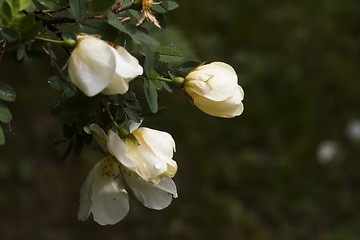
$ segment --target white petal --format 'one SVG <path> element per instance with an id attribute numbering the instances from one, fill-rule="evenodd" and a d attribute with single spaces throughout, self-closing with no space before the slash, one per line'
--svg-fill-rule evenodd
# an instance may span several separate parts
<path id="1" fill-rule="evenodd" d="M 227 99 L 233 95 L 236 90 L 237 82 L 237 75 L 234 69 L 229 65 L 225 63 L 219 62 L 214 62 L 209 64 L 203 65 L 189 73 L 185 80 L 185 90 L 191 97 L 191 92 L 193 92 L 212 100 L 217 101 L 223 101 Z M 210 85 L 211 89 L 209 92 L 207 86 L 205 90 L 203 90 L 201 85 L 192 85 L 190 81 L 186 81 L 193 79 L 204 80 L 204 75 L 213 76 L 206 81 L 207 84 Z"/>
<path id="2" fill-rule="evenodd" d="M 121 180 L 121 176 L 116 178 L 112 176 L 108 176 L 100 171 L 95 177 L 93 184 L 92 205 L 91 211 L 93 215 L 94 220 L 101 225 L 114 224 L 120 221 L 125 217 L 129 210 L 129 206 L 128 195 Z"/>
<path id="3" fill-rule="evenodd" d="M 78 219 L 83 221 L 87 219 L 90 214 L 91 207 L 92 205 L 92 201 L 91 199 L 93 191 L 93 182 L 95 177 L 101 169 L 102 163 L 103 165 L 104 160 L 101 160 L 95 165 L 89 173 L 81 189 L 80 194 L 80 205 L 78 215 Z"/>
<path id="4" fill-rule="evenodd" d="M 142 127 L 134 131 L 134 135 L 138 138 L 142 138 L 146 144 L 158 158 L 158 159 L 163 161 L 167 163 L 171 169 L 167 169 L 167 173 L 169 171 L 168 177 L 173 177 L 177 170 L 177 164 L 173 159 L 172 161 L 173 153 L 175 150 L 175 141 L 169 133 L 148 128 Z"/>
<path id="5" fill-rule="evenodd" d="M 143 69 L 139 63 L 137 59 L 127 52 L 125 48 L 119 46 L 118 49 L 111 48 L 116 60 L 116 66 L 115 73 L 110 83 L 101 93 L 108 95 L 118 94 L 122 94 L 126 93 L 129 87 L 129 82 L 139 75 L 143 75 Z"/>
<path id="6" fill-rule="evenodd" d="M 71 81 L 87 96 L 93 96 L 101 92 L 110 82 L 114 75 L 116 65 L 115 58 L 110 46 L 105 42 L 95 37 L 90 36 L 82 39 L 78 39 L 79 42 L 70 56 L 68 69 Z"/>
<path id="7" fill-rule="evenodd" d="M 140 128 L 133 132 L 133 134 L 137 139 L 139 146 L 130 140 L 126 139 L 124 143 L 126 144 L 127 154 L 136 165 L 136 171 L 144 180 L 153 182 L 158 183 L 162 177 L 162 176 L 168 169 L 166 161 L 155 154 L 139 133 Z"/>
<path id="8" fill-rule="evenodd" d="M 157 184 L 153 184 L 145 181 L 140 178 L 133 173 L 129 174 L 124 173 L 124 177 L 126 182 L 134 194 L 137 199 L 146 207 L 153 209 L 160 210 L 165 208 L 170 205 L 173 197 L 176 198 L 177 196 L 176 186 L 174 182 L 169 178 L 164 178 Z"/>
<path id="9" fill-rule="evenodd" d="M 129 132 L 132 133 L 137 129 L 139 128 L 144 119 L 142 118 L 141 118 L 139 123 L 136 122 L 131 120 L 128 122 L 130 123 L 129 126 Z"/>
<path id="10" fill-rule="evenodd" d="M 103 130 L 98 124 L 94 123 L 84 127 L 84 131 L 89 134 L 92 134 L 95 139 L 102 148 L 105 153 L 107 152 L 106 143 L 107 145 L 107 136 L 105 132 Z"/>
<path id="11" fill-rule="evenodd" d="M 108 132 L 108 136 L 107 147 L 110 154 L 111 154 L 118 160 L 126 167 L 131 170 L 136 171 L 136 166 L 134 162 L 128 157 L 127 153 L 127 149 L 124 143 L 120 138 L 114 131 L 110 130 Z"/>
<path id="12" fill-rule="evenodd" d="M 193 94 L 192 99 L 193 97 L 194 103 L 199 109 L 208 114 L 214 116 L 228 118 L 232 118 L 240 115 L 243 111 L 243 105 L 241 101 L 243 100 L 243 91 L 241 87 L 237 85 L 237 90 L 233 96 L 223 101 L 214 101 L 198 95 L 197 94 Z"/>

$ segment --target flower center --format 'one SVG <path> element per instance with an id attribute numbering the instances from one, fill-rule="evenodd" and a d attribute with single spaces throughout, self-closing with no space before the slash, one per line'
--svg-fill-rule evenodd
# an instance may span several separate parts
<path id="1" fill-rule="evenodd" d="M 114 156 L 110 155 L 108 156 L 107 156 L 102 169 L 102 176 L 112 177 L 115 179 L 119 178 L 121 173 L 120 166 L 121 168 L 121 164 Z"/>

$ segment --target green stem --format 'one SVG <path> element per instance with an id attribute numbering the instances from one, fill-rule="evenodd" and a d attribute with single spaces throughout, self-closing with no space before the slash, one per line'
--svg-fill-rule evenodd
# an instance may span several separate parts
<path id="1" fill-rule="evenodd" d="M 33 38 L 40 40 L 54 43 L 61 44 L 64 42 L 62 41 L 50 39 L 39 37 L 38 38 L 37 36 Z"/>
<path id="2" fill-rule="evenodd" d="M 116 121 L 115 120 L 112 114 L 111 113 L 108 102 L 106 100 L 105 105 L 106 111 L 112 122 L 115 127 L 117 128 L 119 136 L 123 139 L 125 139 L 130 133 L 125 129 L 120 127 Z"/>
<path id="3" fill-rule="evenodd" d="M 180 77 L 177 77 L 173 79 L 169 79 L 161 77 L 157 77 L 157 80 L 159 80 L 171 83 L 172 84 L 177 87 L 182 88 L 184 85 L 184 78 Z"/>
<path id="4" fill-rule="evenodd" d="M 160 77 L 157 77 L 157 80 L 159 80 L 171 83 L 174 81 L 171 79 L 164 78 Z"/>

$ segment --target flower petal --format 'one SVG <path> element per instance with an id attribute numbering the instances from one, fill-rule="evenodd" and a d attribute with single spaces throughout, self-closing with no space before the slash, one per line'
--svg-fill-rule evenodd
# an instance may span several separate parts
<path id="1" fill-rule="evenodd" d="M 128 157 L 127 152 L 127 148 L 124 143 L 120 138 L 114 131 L 110 130 L 109 129 L 108 134 L 107 148 L 110 154 L 111 154 L 126 167 L 131 170 L 136 171 L 136 166 L 134 162 Z"/>
<path id="2" fill-rule="evenodd" d="M 243 97 L 243 93 L 244 93 L 241 87 L 237 85 L 237 91 L 235 91 L 234 95 L 227 99 L 223 101 L 214 101 L 198 95 L 197 94 L 193 94 L 192 99 L 193 97 L 194 103 L 199 109 L 208 114 L 214 116 L 228 118 L 232 118 L 238 116 L 242 113 L 244 108 L 242 103 Z"/>
<path id="3" fill-rule="evenodd" d="M 185 91 L 192 97 L 192 92 L 196 93 L 202 96 L 215 101 L 223 101 L 227 99 L 233 95 L 235 90 L 236 90 L 235 86 L 238 85 L 237 80 L 237 75 L 234 69 L 229 65 L 225 63 L 219 62 L 214 62 L 209 64 L 203 65 L 197 68 L 188 74 L 185 79 Z M 199 85 L 191 83 L 195 80 L 206 81 L 208 86 Z M 209 92 L 209 87 L 210 86 L 211 90 Z"/>
<path id="4" fill-rule="evenodd" d="M 90 214 L 90 212 L 92 204 L 92 199 L 91 201 L 93 190 L 93 182 L 96 175 L 100 170 L 101 172 L 101 167 L 104 161 L 105 160 L 101 160 L 95 165 L 89 173 L 81 189 L 80 194 L 80 205 L 78 215 L 78 220 L 80 220 L 85 221 L 88 217 Z"/>
<path id="5" fill-rule="evenodd" d="M 93 96 L 101 92 L 110 82 L 114 75 L 116 65 L 115 58 L 110 46 L 105 42 L 95 37 L 88 36 L 84 37 L 78 38 L 78 43 L 71 55 L 69 61 L 68 71 L 72 82 L 87 96 Z"/>
<path id="6" fill-rule="evenodd" d="M 120 178 L 118 177 L 108 176 L 102 173 L 101 168 L 95 177 L 93 182 L 92 205 L 91 211 L 93 215 L 94 220 L 101 225 L 114 224 L 120 221 L 125 217 L 129 210 L 129 206 L 128 195 Z"/>
<path id="7" fill-rule="evenodd" d="M 160 210 L 165 208 L 171 204 L 172 198 L 176 198 L 177 196 L 176 186 L 174 182 L 169 178 L 164 178 L 157 184 L 153 184 L 145 181 L 133 173 L 127 174 L 129 173 L 123 173 L 126 182 L 134 194 L 137 199 L 146 207 L 153 209 Z"/>
<path id="8" fill-rule="evenodd" d="M 107 143 L 107 136 L 105 132 L 103 130 L 98 124 L 94 123 L 84 127 L 84 131 L 89 134 L 93 134 L 92 135 L 101 147 L 106 154 L 107 151 L 106 145 Z"/>
<path id="9" fill-rule="evenodd" d="M 143 69 L 136 58 L 131 55 L 125 48 L 119 46 L 116 51 L 113 47 L 111 49 L 116 60 L 116 66 L 115 73 L 110 83 L 101 93 L 108 95 L 118 94 L 122 94 L 126 93 L 129 87 L 129 82 L 139 75 L 143 75 Z"/>

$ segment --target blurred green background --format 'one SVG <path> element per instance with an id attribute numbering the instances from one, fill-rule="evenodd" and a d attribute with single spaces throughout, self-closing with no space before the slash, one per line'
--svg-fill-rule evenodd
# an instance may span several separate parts
<path id="1" fill-rule="evenodd" d="M 178 147 L 175 156 L 179 166 L 175 179 L 179 195 L 167 209 L 160 211 L 146 209 L 134 198 L 130 198 L 130 212 L 123 221 L 113 226 L 101 227 L 90 218 L 85 222 L 77 221 L 79 190 L 88 172 L 97 160 L 103 158 L 94 145 L 86 149 L 80 157 L 72 156 L 64 162 L 60 162 L 65 146 L 54 147 L 53 142 L 62 137 L 60 120 L 51 116 L 47 110 L 51 100 L 56 94 L 47 84 L 47 78 L 55 73 L 45 56 L 41 59 L 17 63 L 8 55 L 3 56 L 0 66 L 1 80 L 11 84 L 17 92 L 18 99 L 9 105 L 14 115 L 14 121 L 6 127 L 7 143 L 0 148 L 0 239 L 232 239 L 273 240 L 283 239 L 360 240 L 360 67 L 360 2 L 355 0 L 305 0 L 301 1 L 235 0 L 221 1 L 199 0 L 195 1 L 178 1 L 181 7 L 166 16 L 168 27 L 165 32 L 156 34 L 164 43 L 173 44 L 184 51 L 185 59 L 227 62 L 233 66 L 239 75 L 239 83 L 245 90 L 245 113 L 234 119 L 221 119 L 206 115 L 190 104 L 181 90 L 173 94 L 161 93 L 160 104 L 169 108 L 161 117 L 146 120 L 143 125 L 172 133 Z"/>

